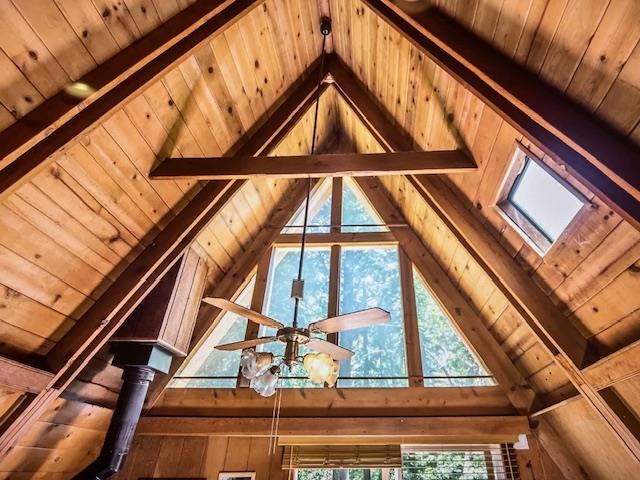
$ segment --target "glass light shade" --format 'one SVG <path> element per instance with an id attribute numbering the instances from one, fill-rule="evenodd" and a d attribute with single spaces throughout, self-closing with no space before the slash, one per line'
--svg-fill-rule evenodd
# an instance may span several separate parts
<path id="1" fill-rule="evenodd" d="M 246 378 L 250 380 L 259 375 L 267 371 L 273 362 L 273 354 L 269 352 L 256 352 L 253 350 L 245 350 L 241 357 L 241 361 L 242 375 Z"/>
<path id="2" fill-rule="evenodd" d="M 325 353 L 310 353 L 304 356 L 303 364 L 309 379 L 316 384 L 322 384 L 327 381 L 330 377 L 334 367 L 334 361 L 331 356 Z"/>
<path id="3" fill-rule="evenodd" d="M 339 373 L 340 366 L 339 362 L 334 360 L 333 363 L 333 368 L 330 374 L 326 380 L 327 385 L 331 388 L 334 387 L 337 381 Z"/>
<path id="4" fill-rule="evenodd" d="M 262 373 L 252 378 L 250 385 L 257 393 L 264 397 L 271 397 L 275 392 L 277 383 L 279 379 L 280 371 L 278 367 L 274 366 Z"/>

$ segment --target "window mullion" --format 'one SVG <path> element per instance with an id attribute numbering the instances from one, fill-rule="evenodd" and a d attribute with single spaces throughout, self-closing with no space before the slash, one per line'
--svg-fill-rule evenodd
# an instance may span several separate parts
<path id="1" fill-rule="evenodd" d="M 424 385 L 419 330 L 415 294 L 413 279 L 413 267 L 409 258 L 402 248 L 398 248 L 399 261 L 404 323 L 404 332 L 406 355 L 407 369 L 409 380 L 410 387 L 423 387 Z"/>
<path id="2" fill-rule="evenodd" d="M 272 255 L 272 248 L 269 248 L 260 261 L 257 266 L 256 276 L 250 309 L 259 312 L 263 311 L 265 297 L 268 278 Z M 259 325 L 251 321 L 247 321 L 247 326 L 245 336 L 245 340 L 257 338 L 259 333 Z M 238 371 L 238 376 L 237 387 L 249 387 L 249 381 Z"/>
<path id="3" fill-rule="evenodd" d="M 334 177 L 332 182 L 331 203 L 331 233 L 341 233 L 342 217 L 342 206 L 343 198 L 342 194 L 343 186 L 343 179 L 340 177 Z"/>
<path id="4" fill-rule="evenodd" d="M 328 318 L 339 315 L 340 265 L 341 249 L 340 245 L 332 245 L 331 249 L 329 279 L 328 306 Z M 335 344 L 338 344 L 338 333 L 332 333 L 327 335 L 327 340 Z"/>

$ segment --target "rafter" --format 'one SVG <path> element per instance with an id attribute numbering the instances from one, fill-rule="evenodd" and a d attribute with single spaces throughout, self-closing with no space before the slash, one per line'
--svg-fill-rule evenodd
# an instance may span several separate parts
<path id="1" fill-rule="evenodd" d="M 109 339 L 130 313 L 202 231 L 213 217 L 223 208 L 227 201 L 242 185 L 242 181 L 218 182 L 208 183 L 166 227 L 156 238 L 126 269 L 117 280 L 83 316 L 51 351 L 46 358 L 56 373 L 47 386 L 28 402 L 24 402 L 10 422 L 5 422 L 0 440 L 0 457 L 4 454 L 34 423 L 49 406 L 76 377 L 92 357 Z M 317 91 L 317 63 L 298 83 L 293 85 L 283 96 L 284 100 L 254 137 L 237 150 L 243 155 L 258 154 L 273 146 L 273 142 L 286 130 L 291 128 L 309 106 Z"/>
<path id="2" fill-rule="evenodd" d="M 451 151 L 407 152 L 395 152 L 392 157 L 387 153 L 371 154 L 345 153 L 298 156 L 277 156 L 245 157 L 235 156 L 232 163 L 225 157 L 217 158 L 206 157 L 194 158 L 167 158 L 150 173 L 150 178 L 159 179 L 175 179 L 222 180 L 245 179 L 257 177 L 296 178 L 319 178 L 339 176 L 375 176 L 405 174 L 430 174 L 461 173 L 476 170 L 476 166 L 466 153 L 458 150 Z"/>
<path id="3" fill-rule="evenodd" d="M 436 176 L 408 176 L 409 180 L 428 205 L 432 208 L 463 246 L 489 275 L 514 308 L 521 314 L 533 334 L 543 345 L 580 394 L 599 415 L 630 453 L 640 461 L 640 431 L 634 416 L 620 400 L 615 392 L 609 388 L 601 395 L 580 368 L 586 353 L 587 341 L 571 323 L 558 321 L 564 317 L 547 296 L 541 291 L 503 247 L 496 243 L 484 226 L 466 209 L 459 198 Z M 366 92 L 365 88 L 344 66 L 339 65 L 344 71 L 345 82 L 339 88 L 344 93 L 358 98 L 359 107 L 375 113 L 365 124 L 375 136 L 383 138 L 382 146 L 386 151 L 405 150 L 413 143 L 409 136 L 398 128 L 390 129 L 384 113 Z"/>
<path id="4" fill-rule="evenodd" d="M 432 10 L 411 17 L 388 0 L 364 0 L 377 14 L 457 81 L 467 88 L 543 151 L 559 163 L 567 166 L 571 172 L 622 216 L 635 226 L 640 228 L 640 179 L 635 168 L 640 162 L 640 151 L 627 140 L 595 120 L 593 116 L 570 101 L 566 96 L 547 85 L 532 73 L 503 55 L 455 22 L 446 18 Z"/>
<path id="5" fill-rule="evenodd" d="M 44 169 L 52 161 L 51 156 L 77 137 L 107 118 L 143 89 L 157 80 L 185 59 L 203 42 L 232 22 L 238 19 L 264 0 L 221 0 L 215 1 L 201 0 L 171 19 L 160 28 L 154 30 L 83 77 L 79 80 L 97 91 L 89 98 L 75 105 L 64 92 L 60 92 L 0 134 L 0 169 L 0 199 L 5 198 L 22 184 Z"/>

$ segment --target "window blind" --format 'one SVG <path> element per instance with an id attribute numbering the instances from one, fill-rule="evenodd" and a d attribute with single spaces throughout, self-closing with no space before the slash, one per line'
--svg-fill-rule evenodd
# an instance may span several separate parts
<path id="1" fill-rule="evenodd" d="M 332 445 L 328 446 L 316 445 L 306 445 L 302 446 L 285 446 L 283 462 L 283 469 L 330 469 L 353 468 L 361 469 L 376 468 L 395 468 L 401 466 L 401 447 L 397 445 Z"/>

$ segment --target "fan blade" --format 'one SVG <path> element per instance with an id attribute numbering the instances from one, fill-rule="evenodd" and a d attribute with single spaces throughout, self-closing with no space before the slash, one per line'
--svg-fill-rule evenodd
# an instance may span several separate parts
<path id="1" fill-rule="evenodd" d="M 327 341 L 320 339 L 312 338 L 304 345 L 308 348 L 315 351 L 329 354 L 333 359 L 338 361 L 345 360 L 349 358 L 355 353 L 347 349 L 339 346 Z"/>
<path id="2" fill-rule="evenodd" d="M 228 351 L 244 349 L 254 347 L 258 345 L 272 342 L 277 340 L 277 337 L 262 337 L 258 338 L 249 340 L 241 341 L 220 345 L 215 346 L 216 349 Z"/>
<path id="3" fill-rule="evenodd" d="M 210 304 L 224 310 L 226 310 L 246 318 L 255 323 L 277 329 L 284 328 L 283 324 L 271 318 L 254 311 L 241 306 L 223 298 L 207 297 L 203 298 L 203 302 Z"/>
<path id="4" fill-rule="evenodd" d="M 376 324 L 388 323 L 390 320 L 390 313 L 380 308 L 376 307 L 322 320 L 317 322 L 312 323 L 308 326 L 310 331 L 320 331 L 326 333 L 333 333 L 355 329 Z"/>

